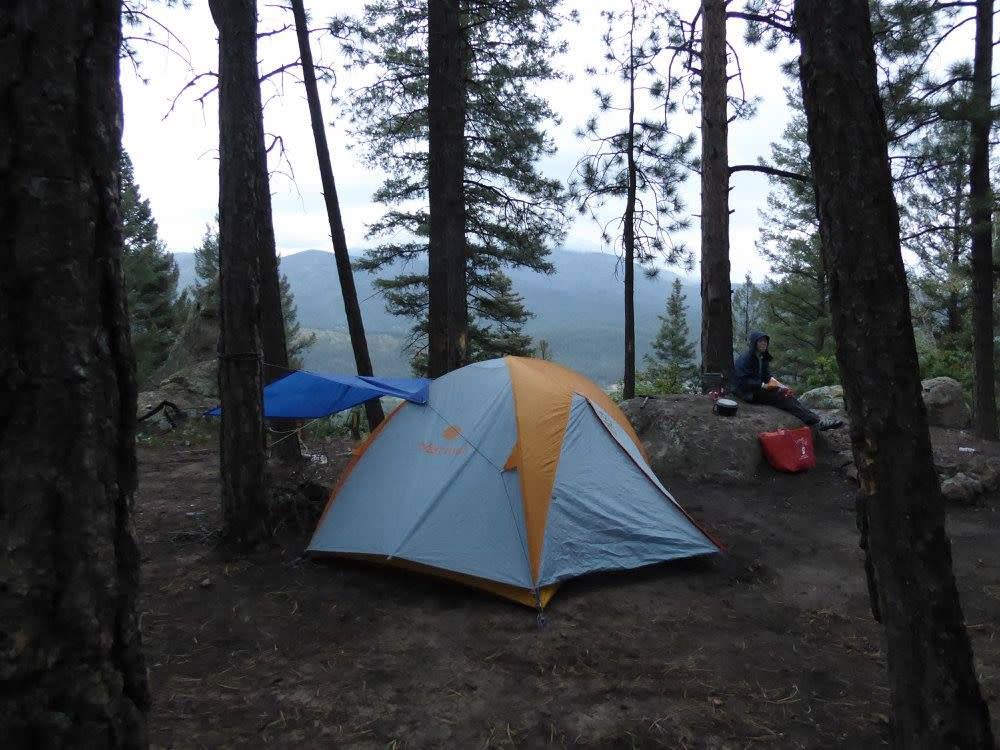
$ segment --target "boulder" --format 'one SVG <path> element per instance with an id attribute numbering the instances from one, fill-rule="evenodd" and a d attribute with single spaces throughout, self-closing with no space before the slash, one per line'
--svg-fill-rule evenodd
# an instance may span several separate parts
<path id="1" fill-rule="evenodd" d="M 961 386 L 956 380 L 946 377 L 938 377 L 922 381 L 923 398 L 927 411 L 929 425 L 961 429 L 969 426 L 971 422 L 971 411 L 964 399 Z M 809 408 L 817 410 L 831 410 L 843 413 L 845 409 L 843 389 L 839 384 L 812 389 L 799 396 L 801 402 Z"/>
<path id="2" fill-rule="evenodd" d="M 672 478 L 680 477 L 690 482 L 739 483 L 753 481 L 764 462 L 757 433 L 785 428 L 798 428 L 804 426 L 795 417 L 772 407 L 754 405 L 741 402 L 737 416 L 725 417 L 713 414 L 711 399 L 701 395 L 679 394 L 659 397 L 639 397 L 623 402 L 620 406 L 635 428 L 649 455 L 653 470 L 669 488 Z M 823 440 L 816 435 L 817 449 Z"/>
<path id="3" fill-rule="evenodd" d="M 971 410 L 965 401 L 961 386 L 956 380 L 946 377 L 938 377 L 922 381 L 924 403 L 927 411 L 928 423 L 935 426 L 960 429 L 968 427 L 971 422 Z"/>
<path id="4" fill-rule="evenodd" d="M 979 480 L 961 472 L 941 483 L 941 490 L 946 500 L 966 504 L 973 502 L 984 490 L 983 484 Z"/>
<path id="5" fill-rule="evenodd" d="M 845 407 L 844 402 L 843 388 L 839 385 L 832 385 L 813 389 L 802 394 L 799 398 L 800 402 L 811 409 L 844 411 Z"/>
<path id="6" fill-rule="evenodd" d="M 137 402 L 139 417 L 165 401 L 171 402 L 190 416 L 200 413 L 218 404 L 217 359 L 213 358 L 186 367 L 166 378 L 153 388 L 139 394 Z"/>
<path id="7" fill-rule="evenodd" d="M 973 452 L 959 452 L 951 461 L 944 456 L 935 455 L 935 466 L 941 479 L 942 492 L 947 500 L 965 504 L 975 503 L 982 494 L 1000 490 L 1000 457 Z"/>
<path id="8" fill-rule="evenodd" d="M 208 360 L 217 358 L 219 335 L 220 316 L 217 298 L 208 287 L 196 290 L 186 318 L 182 323 L 177 337 L 170 349 L 166 359 L 149 380 L 149 384 L 160 383 L 172 375 L 196 366 Z"/>
<path id="9" fill-rule="evenodd" d="M 981 455 L 973 455 L 964 468 L 964 473 L 979 481 L 984 491 L 992 492 L 1000 489 L 1000 459 Z"/>

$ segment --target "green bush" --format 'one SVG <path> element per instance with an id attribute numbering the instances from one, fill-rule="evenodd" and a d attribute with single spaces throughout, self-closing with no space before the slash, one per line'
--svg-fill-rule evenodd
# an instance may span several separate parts
<path id="1" fill-rule="evenodd" d="M 839 368 L 834 355 L 820 355 L 816 357 L 813 364 L 804 374 L 804 390 L 839 384 L 840 380 Z"/>
<path id="2" fill-rule="evenodd" d="M 334 414 L 311 423 L 302 429 L 302 437 L 306 442 L 321 441 L 336 437 L 352 437 L 356 430 L 362 437 L 369 432 L 367 417 L 364 408 L 360 406 L 348 411 Z"/>
<path id="3" fill-rule="evenodd" d="M 671 364 L 650 368 L 636 373 L 635 393 L 637 397 L 697 392 L 696 375 L 692 368 Z M 622 383 L 617 383 L 611 390 L 609 394 L 616 403 L 622 401 Z"/>
<path id="4" fill-rule="evenodd" d="M 363 439 L 370 431 L 366 410 L 363 404 L 355 407 L 348 411 L 341 412 L 316 421 L 303 428 L 302 435 L 304 440 L 322 440 L 334 437 L 352 437 L 357 431 Z M 384 413 L 386 417 L 401 403 L 401 399 L 390 397 L 383 397 L 381 401 Z"/>
<path id="5" fill-rule="evenodd" d="M 973 367 L 971 351 L 963 351 L 938 347 L 932 347 L 918 353 L 920 364 L 921 378 L 925 379 L 937 377 L 950 377 L 961 383 L 966 393 L 971 393 L 973 376 L 972 371 Z"/>

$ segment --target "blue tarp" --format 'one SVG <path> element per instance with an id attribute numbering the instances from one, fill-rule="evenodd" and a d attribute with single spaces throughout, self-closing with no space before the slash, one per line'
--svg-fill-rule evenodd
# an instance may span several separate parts
<path id="1" fill-rule="evenodd" d="M 385 396 L 394 397 L 419 404 L 427 404 L 429 380 L 422 378 L 379 378 L 371 376 L 338 375 L 296 371 L 266 386 L 263 392 L 264 400 L 264 417 L 272 418 L 315 419 L 348 409 L 369 400 Z M 221 407 L 217 407 L 205 413 L 209 416 L 221 416 Z"/>

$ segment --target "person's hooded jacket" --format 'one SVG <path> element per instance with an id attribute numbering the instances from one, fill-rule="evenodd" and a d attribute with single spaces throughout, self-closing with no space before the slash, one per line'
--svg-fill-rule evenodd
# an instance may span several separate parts
<path id="1" fill-rule="evenodd" d="M 736 360 L 734 370 L 734 393 L 745 400 L 752 401 L 762 389 L 762 384 L 768 382 L 771 377 L 769 361 L 773 358 L 768 351 L 761 353 L 757 351 L 757 343 L 762 339 L 770 339 L 766 333 L 754 331 L 749 335 L 749 349 Z"/>

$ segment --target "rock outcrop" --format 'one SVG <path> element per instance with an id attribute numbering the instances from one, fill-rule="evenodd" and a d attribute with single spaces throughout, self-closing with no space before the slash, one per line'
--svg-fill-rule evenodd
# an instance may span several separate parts
<path id="1" fill-rule="evenodd" d="M 738 414 L 732 417 L 716 416 L 712 410 L 712 402 L 707 396 L 680 394 L 655 397 L 640 397 L 623 402 L 620 406 L 635 428 L 649 455 L 653 471 L 669 486 L 671 477 L 683 476 L 685 480 L 696 482 L 737 483 L 753 481 L 764 463 L 758 433 L 785 428 L 801 428 L 803 424 L 794 417 L 773 407 L 759 406 L 740 402 Z M 816 441 L 818 451 L 823 441 L 817 434 Z"/>
<path id="2" fill-rule="evenodd" d="M 138 414 L 141 415 L 165 401 L 171 402 L 190 416 L 213 407 L 218 403 L 217 360 L 213 359 L 193 364 L 167 377 L 154 387 L 139 394 L 138 401 Z"/>
<path id="3" fill-rule="evenodd" d="M 739 483 L 756 481 L 767 472 L 758 437 L 758 433 L 802 426 L 796 418 L 775 408 L 739 402 L 739 413 L 732 418 L 713 414 L 711 400 L 706 396 L 681 394 L 646 398 L 640 397 L 623 402 L 620 406 L 635 428 L 649 455 L 653 469 L 669 488 L 672 479 L 681 478 L 686 482 Z M 935 427 L 931 430 L 935 464 L 945 498 L 951 502 L 969 504 L 977 502 L 984 493 L 1000 491 L 1000 458 L 994 445 L 979 441 L 952 428 Z M 814 434 L 818 464 L 842 471 L 847 478 L 857 481 L 857 477 L 847 429 Z M 962 416 L 955 404 L 961 393 L 958 382 L 942 383 L 942 377 L 925 382 L 933 394 L 932 403 L 950 404 L 936 413 L 952 423 L 962 420 L 946 418 L 948 414 Z M 838 386 L 825 389 L 805 401 L 822 415 L 841 412 L 838 400 L 841 396 Z"/>
<path id="4" fill-rule="evenodd" d="M 971 423 L 971 409 L 965 401 L 960 383 L 952 378 L 944 377 L 938 377 L 922 381 L 924 403 L 927 411 L 928 423 L 933 426 L 960 429 L 968 427 Z"/>
<path id="5" fill-rule="evenodd" d="M 842 386 L 838 385 L 832 385 L 813 389 L 802 394 L 799 398 L 801 402 L 810 409 L 819 410 L 834 410 L 843 412 L 845 408 L 843 390 Z"/>
<path id="6" fill-rule="evenodd" d="M 971 411 L 964 398 L 961 385 L 956 380 L 946 377 L 938 377 L 922 381 L 923 398 L 927 412 L 929 425 L 957 429 L 968 427 L 971 422 Z M 845 408 L 844 403 L 843 388 L 839 385 L 831 385 L 810 390 L 800 395 L 800 401 L 810 408 L 820 410 L 833 410 L 843 413 Z"/>

